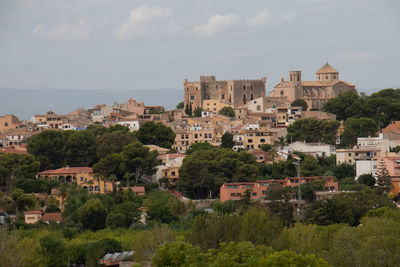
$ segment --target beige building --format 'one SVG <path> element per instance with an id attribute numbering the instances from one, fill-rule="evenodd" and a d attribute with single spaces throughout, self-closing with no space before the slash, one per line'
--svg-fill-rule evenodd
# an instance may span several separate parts
<path id="1" fill-rule="evenodd" d="M 255 129 L 253 130 L 244 130 L 244 141 L 243 143 L 244 149 L 249 150 L 256 150 L 260 149 L 263 144 L 271 144 L 277 139 L 278 135 L 276 131 L 271 131 L 265 130 Z"/>
<path id="2" fill-rule="evenodd" d="M 26 224 L 33 224 L 38 222 L 42 217 L 42 211 L 36 210 L 30 210 L 32 211 L 27 211 L 24 213 L 25 221 Z"/>
<path id="3" fill-rule="evenodd" d="M 175 130 L 176 138 L 175 136 L 174 148 L 180 153 L 185 153 L 188 148 L 189 148 L 191 144 L 195 143 L 208 142 L 212 144 L 214 144 L 216 140 L 216 130 L 212 128 L 198 127 L 192 127 L 184 129 L 179 129 Z"/>
<path id="4" fill-rule="evenodd" d="M 248 101 L 265 96 L 265 90 L 266 78 L 264 77 L 260 79 L 248 80 L 233 80 L 217 81 L 214 76 L 200 76 L 200 81 L 189 81 L 186 79 L 183 80 L 184 90 L 184 106 L 188 108 L 191 106 L 194 111 L 198 106 L 204 109 L 203 104 L 203 100 L 216 100 L 228 103 L 234 106 L 245 105 Z"/>
<path id="5" fill-rule="evenodd" d="M 351 149 L 337 149 L 336 152 L 336 164 L 346 163 L 349 164 L 354 164 L 359 160 L 377 160 L 381 158 L 381 150 L 376 148 L 356 147 L 355 147 Z"/>
<path id="6" fill-rule="evenodd" d="M 39 115 L 37 114 L 33 116 L 32 122 L 41 128 L 56 129 L 58 129 L 62 127 L 60 126 L 68 122 L 68 119 L 66 115 L 60 115 L 54 114 L 56 113 L 52 111 L 48 111 L 47 113 L 43 115 Z"/>
<path id="7" fill-rule="evenodd" d="M 1 116 L 0 117 L 0 132 L 4 132 L 5 131 L 19 128 L 21 125 L 21 124 L 18 118 L 15 116 L 11 114 L 7 114 L 9 115 Z"/>
<path id="8" fill-rule="evenodd" d="M 348 82 L 339 80 L 339 72 L 327 63 L 316 72 L 316 81 L 302 81 L 301 76 L 301 71 L 290 71 L 290 81 L 285 81 L 283 77 L 281 81 L 274 89 L 270 94 L 271 97 L 286 97 L 290 103 L 298 99 L 302 99 L 306 101 L 308 105 L 308 109 L 322 109 L 323 105 L 330 99 L 337 97 L 340 93 L 351 90 L 355 91 L 355 85 Z"/>
<path id="9" fill-rule="evenodd" d="M 86 189 L 91 193 L 99 193 L 103 194 L 108 192 L 113 191 L 113 183 L 109 181 L 103 181 L 102 179 L 95 177 L 95 175 L 92 168 L 88 167 L 73 167 L 68 166 L 53 170 L 49 170 L 39 173 L 40 178 L 56 180 L 62 182 L 70 184 L 75 183 L 79 186 Z"/>

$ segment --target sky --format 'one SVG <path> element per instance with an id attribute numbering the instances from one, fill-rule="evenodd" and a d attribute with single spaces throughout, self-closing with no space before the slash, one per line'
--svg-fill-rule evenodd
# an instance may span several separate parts
<path id="1" fill-rule="evenodd" d="M 400 0 L 249 0 L 245 1 L 223 0 L 171 0 L 167 1 L 99 0 L 0 0 L 0 88 L 15 88 L 120 89 L 125 90 L 142 89 L 183 88 L 182 79 L 198 80 L 200 75 L 215 75 L 218 80 L 259 78 L 267 76 L 267 91 L 271 90 L 282 78 L 288 79 L 289 70 L 301 70 L 303 80 L 315 80 L 315 72 L 327 61 L 340 72 L 340 79 L 354 83 L 359 90 L 375 88 L 400 87 L 400 15 Z"/>

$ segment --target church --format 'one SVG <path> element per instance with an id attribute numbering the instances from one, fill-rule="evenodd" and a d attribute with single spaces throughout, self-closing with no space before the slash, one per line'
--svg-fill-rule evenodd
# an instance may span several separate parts
<path id="1" fill-rule="evenodd" d="M 339 81 L 339 72 L 327 62 L 327 63 L 316 72 L 316 81 L 302 81 L 301 76 L 301 71 L 290 71 L 290 81 L 285 81 L 283 77 L 280 83 L 276 85 L 270 94 L 270 97 L 286 97 L 290 103 L 298 99 L 302 99 L 306 101 L 308 105 L 308 109 L 316 109 L 321 110 L 324 104 L 330 99 L 337 97 L 340 93 L 351 90 L 356 91 L 354 84 L 344 81 Z"/>

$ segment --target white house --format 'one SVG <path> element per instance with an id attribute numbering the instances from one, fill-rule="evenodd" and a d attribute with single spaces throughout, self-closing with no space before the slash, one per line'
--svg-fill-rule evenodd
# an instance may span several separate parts
<path id="1" fill-rule="evenodd" d="M 289 152 L 298 151 L 307 154 L 313 155 L 314 157 L 319 156 L 323 156 L 323 155 L 327 156 L 331 156 L 331 155 L 336 153 L 336 151 L 335 146 L 327 144 L 321 143 L 308 143 L 297 141 L 288 145 L 287 148 Z"/>

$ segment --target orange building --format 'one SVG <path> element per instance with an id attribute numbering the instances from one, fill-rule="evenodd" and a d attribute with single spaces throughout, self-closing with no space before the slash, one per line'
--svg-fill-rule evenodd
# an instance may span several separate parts
<path id="1" fill-rule="evenodd" d="M 383 157 L 380 163 L 379 169 L 380 168 L 381 170 L 384 166 L 388 172 L 388 173 L 391 178 L 393 187 L 391 191 L 396 197 L 400 194 L 400 155 L 398 156 L 391 156 Z"/>
<path id="2" fill-rule="evenodd" d="M 92 168 L 88 167 L 71 167 L 67 166 L 65 167 L 53 170 L 49 170 L 39 173 L 39 178 L 55 179 L 61 182 L 65 182 L 69 184 L 76 182 L 78 186 L 82 187 L 93 193 L 106 193 L 113 190 L 113 183 L 109 181 L 103 181 L 99 178 L 95 178 L 94 172 L 93 172 Z"/>
<path id="3" fill-rule="evenodd" d="M 284 187 L 291 186 L 289 187 L 294 187 L 298 186 L 298 177 L 290 177 L 283 180 L 268 180 L 252 182 L 247 182 L 225 183 L 221 186 L 220 191 L 220 198 L 221 202 L 228 200 L 240 200 L 241 197 L 245 195 L 246 191 L 250 191 L 250 196 L 252 200 L 261 200 L 265 198 L 267 193 L 267 190 L 270 184 L 280 184 Z M 329 176 L 319 177 L 300 177 L 300 184 L 307 183 L 316 180 L 325 180 L 325 191 L 338 191 L 338 183 L 334 181 L 334 176 Z"/>
<path id="4" fill-rule="evenodd" d="M 0 116 L 0 132 L 2 132 L 8 130 L 16 129 L 20 127 L 21 125 L 21 124 L 18 118 L 15 116 L 11 114 L 8 114 L 10 115 Z"/>

